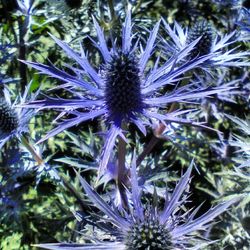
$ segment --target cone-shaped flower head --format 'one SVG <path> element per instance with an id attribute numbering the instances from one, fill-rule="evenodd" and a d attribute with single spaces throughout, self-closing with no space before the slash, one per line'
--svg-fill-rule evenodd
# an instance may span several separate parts
<path id="1" fill-rule="evenodd" d="M 194 49 L 190 52 L 190 57 L 193 58 L 197 56 L 202 56 L 210 53 L 212 46 L 214 41 L 215 35 L 214 29 L 211 23 L 205 19 L 202 19 L 195 22 L 195 23 L 188 33 L 187 40 L 187 44 L 189 44 L 199 38 L 200 38 Z"/>
<path id="2" fill-rule="evenodd" d="M 134 112 L 142 113 L 143 107 L 144 106 L 141 93 L 141 75 L 138 58 L 132 53 L 126 52 L 118 51 L 111 56 L 111 60 L 104 65 L 103 76 L 105 87 L 104 96 L 106 105 L 108 112 L 108 120 L 120 123 L 120 121 L 132 117 Z"/>
<path id="3" fill-rule="evenodd" d="M 146 215 L 148 216 L 144 218 L 144 221 L 138 221 L 134 223 L 128 231 L 125 239 L 125 243 L 126 249 L 130 249 L 141 250 L 147 249 L 158 250 L 156 249 L 163 250 L 173 250 L 173 244 L 171 235 L 169 231 L 166 227 L 166 226 L 161 224 L 158 219 L 153 217 L 154 216 Z"/>
<path id="4" fill-rule="evenodd" d="M 237 51 L 236 49 L 239 44 L 235 45 L 236 48 L 228 48 L 229 45 L 233 45 L 240 41 L 239 35 L 234 31 L 224 36 L 219 34 L 210 22 L 204 19 L 198 20 L 191 29 L 183 29 L 176 21 L 172 29 L 164 19 L 163 22 L 167 35 L 170 37 L 166 40 L 162 39 L 162 44 L 161 46 L 164 52 L 169 56 L 180 51 L 191 42 L 198 38 L 199 40 L 194 48 L 190 53 L 190 58 L 198 56 L 198 57 L 210 54 L 211 55 L 210 60 L 206 60 L 203 64 L 200 65 L 200 68 L 209 69 L 217 69 L 219 65 L 219 67 L 236 67 L 249 66 L 250 64 L 249 59 L 250 51 Z"/>
<path id="5" fill-rule="evenodd" d="M 34 116 L 35 112 L 31 110 L 27 110 L 26 108 L 21 107 L 25 102 L 34 100 L 38 93 L 38 91 L 30 96 L 28 94 L 30 87 L 30 83 L 24 92 L 23 96 L 17 97 L 13 105 L 10 100 L 10 93 L 6 88 L 4 91 L 4 96 L 0 98 L 0 149 L 10 138 L 14 137 L 18 138 L 24 133 L 28 131 L 28 126 L 31 118 Z"/>
<path id="6" fill-rule="evenodd" d="M 3 135 L 9 134 L 16 130 L 18 127 L 18 119 L 16 111 L 8 104 L 4 98 L 0 98 L 0 134 Z"/>
<path id="7" fill-rule="evenodd" d="M 131 173 L 131 192 L 129 196 L 129 207 L 126 211 L 122 209 L 113 208 L 103 200 L 99 194 L 93 190 L 87 182 L 78 174 L 81 183 L 88 197 L 106 216 L 101 219 L 98 215 L 98 222 L 94 222 L 98 228 L 104 229 L 106 233 L 111 234 L 113 240 L 107 241 L 103 241 L 99 238 L 93 239 L 93 243 L 79 244 L 42 244 L 38 247 L 54 250 L 65 249 L 93 249 L 97 250 L 102 249 L 131 250 L 171 250 L 202 249 L 211 242 L 199 233 L 204 229 L 205 231 L 214 218 L 222 213 L 231 205 L 237 201 L 236 199 L 219 204 L 200 216 L 196 216 L 198 209 L 189 211 L 184 208 L 188 198 L 187 191 L 190 180 L 190 176 L 192 169 L 191 165 L 186 172 L 181 178 L 171 195 L 167 195 L 165 202 L 164 209 L 160 210 L 158 207 L 158 196 L 156 190 L 153 195 L 153 204 L 143 204 L 141 200 L 142 190 L 138 184 L 136 172 L 136 164 L 134 159 L 132 164 Z M 100 222 L 100 227 L 97 226 Z"/>
<path id="8" fill-rule="evenodd" d="M 82 48 L 80 56 L 67 45 L 58 39 L 52 36 L 56 43 L 73 59 L 80 65 L 81 69 L 73 67 L 70 69 L 75 73 L 71 75 L 55 67 L 31 62 L 26 63 L 46 74 L 61 80 L 67 83 L 59 87 L 70 92 L 74 99 L 48 98 L 44 100 L 40 100 L 27 104 L 28 107 L 35 108 L 39 110 L 47 108 L 61 110 L 63 115 L 70 114 L 72 118 L 64 121 L 56 128 L 49 132 L 41 141 L 45 140 L 66 129 L 82 122 L 102 116 L 106 122 L 109 129 L 107 133 L 103 152 L 100 164 L 100 172 L 106 168 L 109 158 L 118 136 L 125 139 L 122 128 L 122 123 L 134 123 L 143 134 L 146 134 L 146 125 L 150 125 L 153 118 L 165 122 L 176 122 L 188 124 L 196 124 L 179 116 L 185 114 L 184 110 L 165 114 L 159 110 L 174 102 L 181 102 L 185 100 L 195 100 L 197 103 L 197 98 L 220 92 L 223 88 L 208 91 L 199 88 L 195 89 L 192 83 L 192 88 L 186 87 L 177 89 L 164 95 L 161 94 L 160 90 L 167 85 L 171 85 L 182 78 L 184 73 L 196 67 L 203 62 L 209 59 L 209 57 L 196 58 L 182 65 L 179 69 L 175 64 L 183 60 L 192 49 L 197 42 L 197 40 L 191 43 L 170 60 L 159 66 L 159 57 L 156 61 L 153 68 L 146 68 L 151 55 L 154 53 L 156 39 L 160 22 L 158 22 L 150 33 L 145 45 L 140 40 L 132 31 L 131 13 L 129 11 L 122 28 L 122 32 L 121 39 L 113 39 L 116 41 L 121 40 L 120 46 L 114 42 L 110 49 L 105 41 L 104 32 L 94 18 L 94 24 L 96 29 L 98 41 L 92 41 L 99 51 L 102 57 L 102 63 L 98 66 L 93 67 L 87 58 L 85 53 Z"/>

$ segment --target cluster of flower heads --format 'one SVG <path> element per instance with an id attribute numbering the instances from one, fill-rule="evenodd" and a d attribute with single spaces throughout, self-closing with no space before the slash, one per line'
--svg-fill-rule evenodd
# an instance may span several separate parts
<path id="1" fill-rule="evenodd" d="M 56 128 L 52 129 L 40 142 L 45 140 L 69 128 L 90 120 L 100 117 L 104 120 L 107 128 L 105 141 L 99 163 L 99 174 L 104 176 L 117 141 L 129 142 L 126 136 L 127 124 L 134 124 L 142 134 L 147 135 L 147 128 L 154 128 L 157 121 L 167 127 L 171 123 L 184 124 L 208 129 L 204 124 L 189 118 L 194 109 L 179 110 L 173 109 L 167 110 L 168 106 L 174 103 L 188 103 L 197 104 L 201 98 L 217 95 L 224 99 L 232 89 L 233 82 L 212 87 L 205 81 L 201 81 L 202 77 L 193 79 L 188 84 L 186 73 L 192 75 L 194 70 L 211 74 L 219 68 L 249 66 L 248 58 L 250 52 L 238 52 L 228 46 L 237 43 L 238 37 L 236 31 L 224 36 L 218 35 L 212 24 L 204 19 L 199 20 L 190 30 L 185 30 L 176 22 L 172 29 L 169 24 L 163 19 L 155 24 L 146 41 L 139 36 L 134 30 L 129 10 L 122 28 L 121 38 L 111 39 L 111 45 L 107 43 L 104 32 L 97 21 L 93 19 L 98 40 L 91 39 L 101 56 L 99 65 L 92 65 L 85 50 L 81 47 L 80 55 L 65 43 L 55 37 L 51 36 L 70 58 L 74 60 L 80 67 L 73 66 L 69 67 L 71 74 L 52 65 L 48 65 L 32 62 L 24 62 L 42 73 L 60 80 L 64 83 L 56 88 L 69 92 L 72 98 L 68 99 L 50 97 L 40 100 L 33 99 L 21 107 L 22 112 L 27 112 L 31 109 L 38 111 L 46 109 L 52 109 L 61 112 L 55 121 L 60 121 Z M 197 216 L 198 208 L 192 211 L 185 208 L 188 198 L 184 191 L 188 189 L 192 167 L 188 169 L 179 182 L 170 196 L 166 195 L 164 208 L 160 209 L 157 202 L 158 196 L 156 191 L 153 195 L 154 204 L 144 204 L 141 199 L 142 187 L 138 185 L 135 160 L 133 159 L 130 170 L 128 183 L 124 183 L 127 202 L 125 206 L 112 207 L 96 192 L 91 187 L 81 176 L 77 175 L 88 197 L 105 215 L 104 217 L 94 216 L 92 223 L 99 230 L 103 230 L 110 235 L 109 241 L 103 241 L 97 237 L 90 240 L 85 244 L 42 244 L 38 246 L 49 249 L 130 249 L 134 250 L 153 249 L 199 249 L 212 242 L 202 238 L 199 232 L 208 228 L 211 221 L 236 201 L 235 199 L 218 205 L 211 209 L 201 216 Z M 6 123 L 1 123 L 1 129 L 7 131 L 11 135 L 22 132 L 24 126 L 19 124 L 22 119 L 17 119 L 19 115 L 29 119 L 28 113 L 12 113 L 13 109 L 3 102 L 0 107 L 1 116 L 5 116 L 11 126 L 7 127 Z M 161 23 L 169 38 L 164 39 L 158 34 Z"/>
<path id="2" fill-rule="evenodd" d="M 158 32 L 161 22 L 156 23 L 144 45 L 137 33 L 134 34 L 130 11 L 128 12 L 125 22 L 122 28 L 121 45 L 116 42 L 121 39 L 113 40 L 111 48 L 107 44 L 103 31 L 96 20 L 94 20 L 98 41 L 91 40 L 99 51 L 103 60 L 99 66 L 92 66 L 83 49 L 80 55 L 71 49 L 67 44 L 52 36 L 56 43 L 65 51 L 67 55 L 78 63 L 81 68 L 69 67 L 75 74 L 70 74 L 55 67 L 32 62 L 25 63 L 52 77 L 62 80 L 65 83 L 57 87 L 70 92 L 75 98 L 67 99 L 47 97 L 46 99 L 31 102 L 26 106 L 37 110 L 52 109 L 61 111 L 59 118 L 69 114 L 71 118 L 65 119 L 54 129 L 49 132 L 41 141 L 45 140 L 73 126 L 98 117 L 102 117 L 108 128 L 99 167 L 100 173 L 103 174 L 115 145 L 117 137 L 127 141 L 124 132 L 127 123 L 133 123 L 145 136 L 148 126 L 153 126 L 156 119 L 164 124 L 173 122 L 203 127 L 203 124 L 186 118 L 186 114 L 193 110 L 177 110 L 166 112 L 166 107 L 173 103 L 196 102 L 201 98 L 231 89 L 222 85 L 218 88 L 200 87 L 199 82 L 193 82 L 181 87 L 180 81 L 185 78 L 185 73 L 201 68 L 207 70 L 207 66 L 211 67 L 246 66 L 250 64 L 247 60 L 248 52 L 237 52 L 233 49 L 225 50 L 226 46 L 237 41 L 234 32 L 220 39 L 213 34 L 213 28 L 205 21 L 198 23 L 199 29 L 193 28 L 190 33 L 183 31 L 180 26 L 176 23 L 173 31 L 163 19 L 164 27 L 174 42 L 164 42 L 166 55 L 170 55 L 168 49 L 172 49 L 170 58 L 160 65 L 161 56 L 157 56 L 157 44 Z M 147 67 L 152 55 L 156 58 L 153 67 Z M 177 85 L 174 89 L 166 92 L 165 88 L 170 90 L 173 85 Z M 202 41 L 206 45 L 205 51 L 203 49 Z"/>

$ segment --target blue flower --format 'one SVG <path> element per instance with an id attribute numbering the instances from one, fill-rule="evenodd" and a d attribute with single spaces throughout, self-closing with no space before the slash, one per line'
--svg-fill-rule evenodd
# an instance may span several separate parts
<path id="1" fill-rule="evenodd" d="M 159 198 L 155 190 L 152 204 L 143 204 L 141 199 L 142 197 L 142 190 L 138 184 L 136 170 L 136 162 L 134 157 L 132 164 L 131 173 L 131 186 L 130 201 L 127 209 L 119 210 L 107 204 L 97 192 L 93 190 L 87 182 L 78 174 L 78 177 L 88 197 L 96 207 L 100 209 L 105 215 L 105 217 L 98 216 L 98 220 L 91 224 L 96 227 L 95 232 L 96 237 L 93 237 L 89 240 L 94 243 L 76 244 L 41 244 L 37 246 L 47 249 L 99 249 L 134 250 L 155 249 L 160 250 L 183 249 L 203 249 L 203 247 L 212 243 L 206 237 L 201 235 L 200 231 L 205 231 L 216 217 L 225 211 L 231 205 L 239 199 L 234 199 L 226 202 L 222 202 L 209 210 L 201 216 L 196 215 L 198 209 L 190 210 L 185 209 L 185 205 L 188 201 L 189 197 L 187 193 L 192 169 L 192 164 L 188 169 L 176 186 L 171 195 L 167 192 L 164 207 L 160 212 L 159 205 Z M 110 235 L 110 240 L 104 241 L 98 238 L 98 229 L 104 230 L 106 235 Z"/>
<path id="2" fill-rule="evenodd" d="M 13 137 L 20 138 L 23 133 L 28 132 L 28 126 L 31 118 L 34 116 L 35 112 L 21 106 L 28 101 L 31 101 L 35 99 L 38 93 L 38 91 L 31 96 L 28 96 L 29 91 L 31 83 L 29 84 L 26 89 L 23 95 L 16 99 L 14 103 L 11 103 L 10 97 L 10 93 L 7 89 L 7 87 L 4 91 L 4 96 L 0 98 L 0 150 L 6 142 Z"/>
<path id="3" fill-rule="evenodd" d="M 235 45 L 240 40 L 236 30 L 224 36 L 217 34 L 216 36 L 215 28 L 212 28 L 212 23 L 202 20 L 198 20 L 190 30 L 184 29 L 175 21 L 173 28 L 164 20 L 163 21 L 164 26 L 167 33 L 170 39 L 164 40 L 163 41 L 161 46 L 163 50 L 167 55 L 177 53 L 185 48 L 192 40 L 191 38 L 195 39 L 199 39 L 193 51 L 195 51 L 194 55 L 199 56 L 207 54 L 211 55 L 210 59 L 205 61 L 200 67 L 206 70 L 209 69 L 218 69 L 218 67 L 235 67 L 250 66 L 249 58 L 249 51 L 243 52 L 237 52 L 236 49 L 239 44 Z M 233 44 L 236 46 L 233 48 L 227 48 Z"/>
<path id="4" fill-rule="evenodd" d="M 160 57 L 157 59 L 153 68 L 149 69 L 146 67 L 151 56 L 155 51 L 155 42 L 159 28 L 160 22 L 156 24 L 151 32 L 144 48 L 139 39 L 134 41 L 136 34 L 132 33 L 131 13 L 129 11 L 122 29 L 121 47 L 114 41 L 111 50 L 107 45 L 103 31 L 94 18 L 94 23 L 98 38 L 98 42 L 92 41 L 102 56 L 103 62 L 97 69 L 92 66 L 86 56 L 85 52 L 81 49 L 81 55 L 79 55 L 63 42 L 52 36 L 56 43 L 65 51 L 68 56 L 76 61 L 81 67 L 81 69 L 70 67 L 74 75 L 69 74 L 55 67 L 32 62 L 25 62 L 29 65 L 37 69 L 43 73 L 61 80 L 66 83 L 57 87 L 70 92 L 75 97 L 71 99 L 54 98 L 48 97 L 44 100 L 39 100 L 27 104 L 27 107 L 39 109 L 55 109 L 61 111 L 60 117 L 70 114 L 72 118 L 64 120 L 54 129 L 49 132 L 40 142 L 82 122 L 101 117 L 105 120 L 109 129 L 107 133 L 103 152 L 100 164 L 100 174 L 106 167 L 118 136 L 126 141 L 123 131 L 123 124 L 130 123 L 134 123 L 145 136 L 146 132 L 146 125 L 151 125 L 151 121 L 156 119 L 164 122 L 176 122 L 198 126 L 201 125 L 187 119 L 176 117 L 183 115 L 190 111 L 181 111 L 179 110 L 169 113 L 164 112 L 160 109 L 171 103 L 192 100 L 197 101 L 198 98 L 223 91 L 223 88 L 215 89 L 208 89 L 195 88 L 195 85 L 178 88 L 178 84 L 174 91 L 164 94 L 160 91 L 164 87 L 172 85 L 182 79 L 184 73 L 195 68 L 210 58 L 210 56 L 201 57 L 197 59 L 189 60 L 180 67 L 175 66 L 177 63 L 184 60 L 197 42 L 197 40 L 192 42 L 164 64 L 159 66 Z"/>

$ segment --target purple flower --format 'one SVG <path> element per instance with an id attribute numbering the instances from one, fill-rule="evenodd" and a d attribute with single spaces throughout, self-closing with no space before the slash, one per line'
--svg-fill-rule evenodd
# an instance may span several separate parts
<path id="1" fill-rule="evenodd" d="M 200 67 L 207 71 L 211 72 L 211 69 L 218 69 L 218 67 L 236 67 L 249 66 L 250 64 L 249 59 L 250 51 L 237 52 L 237 47 L 236 43 L 240 41 L 239 37 L 236 31 L 230 33 L 224 36 L 216 34 L 215 30 L 210 23 L 203 20 L 199 21 L 199 19 L 190 30 L 184 29 L 175 21 L 173 28 L 164 20 L 163 21 L 164 26 L 167 33 L 170 39 L 163 41 L 161 46 L 163 50 L 167 55 L 177 53 L 187 46 L 190 42 L 195 41 L 192 39 L 199 39 L 198 43 L 194 46 L 194 50 L 190 53 L 194 53 L 195 56 L 199 56 L 207 54 L 211 56 L 209 60 L 204 61 L 204 62 Z M 233 49 L 228 47 L 233 44 L 236 46 Z M 214 35 L 212 34 L 214 31 Z"/>
<path id="2" fill-rule="evenodd" d="M 54 129 L 49 132 L 41 141 L 43 141 L 71 127 L 86 121 L 101 117 L 105 120 L 108 128 L 101 158 L 100 165 L 100 174 L 106 168 L 112 151 L 115 145 L 117 136 L 126 140 L 123 131 L 123 124 L 132 123 L 136 125 L 141 132 L 146 135 L 146 125 L 152 125 L 152 120 L 159 120 L 164 123 L 167 122 L 174 122 L 199 126 L 200 124 L 180 117 L 191 111 L 189 110 L 183 111 L 177 110 L 167 114 L 161 109 L 172 103 L 188 101 L 197 99 L 223 91 L 225 88 L 209 89 L 195 88 L 194 84 L 178 88 L 178 83 L 174 91 L 162 94 L 163 87 L 170 86 L 181 80 L 186 72 L 195 68 L 210 58 L 210 56 L 206 56 L 191 60 L 187 60 L 181 67 L 177 67 L 177 63 L 184 60 L 195 45 L 198 40 L 192 42 L 181 50 L 170 59 L 160 66 L 159 65 L 160 58 L 157 59 L 152 68 L 146 67 L 151 56 L 155 50 L 155 42 L 157 35 L 160 22 L 156 24 L 151 32 L 144 48 L 139 38 L 135 41 L 136 34 L 132 33 L 131 13 L 129 11 L 122 29 L 121 47 L 114 42 L 110 49 L 105 40 L 104 34 L 101 28 L 94 18 L 94 23 L 98 38 L 98 42 L 92 41 L 101 54 L 103 62 L 96 70 L 91 64 L 82 48 L 80 56 L 63 42 L 52 36 L 56 43 L 65 51 L 68 56 L 76 61 L 80 65 L 81 69 L 71 67 L 75 75 L 69 74 L 55 67 L 32 62 L 25 62 L 29 65 L 37 69 L 43 73 L 61 80 L 65 83 L 58 87 L 68 91 L 75 97 L 71 99 L 54 98 L 48 97 L 43 100 L 39 100 L 27 104 L 27 107 L 39 109 L 55 109 L 61 111 L 60 118 L 66 115 L 71 115 L 72 118 L 64 120 Z"/>
<path id="3" fill-rule="evenodd" d="M 28 94 L 30 87 L 30 83 L 26 89 L 23 95 L 19 97 L 17 97 L 14 103 L 11 103 L 9 90 L 5 89 L 4 92 L 4 96 L 0 98 L 0 150 L 6 142 L 13 137 L 20 139 L 20 136 L 24 133 L 28 131 L 28 126 L 31 118 L 34 116 L 35 112 L 31 110 L 28 110 L 22 106 L 25 102 L 29 101 L 33 101 L 36 97 L 39 91 L 30 96 Z"/>
<path id="4" fill-rule="evenodd" d="M 133 159 L 131 171 L 131 189 L 129 207 L 125 210 L 119 210 L 107 204 L 97 192 L 93 190 L 87 182 L 78 174 L 78 177 L 88 197 L 96 207 L 100 209 L 105 215 L 104 217 L 98 216 L 98 221 L 93 223 L 95 226 L 95 233 L 96 237 L 91 238 L 92 243 L 78 244 L 67 244 L 63 243 L 53 244 L 41 244 L 37 246 L 50 250 L 68 249 L 93 249 L 97 250 L 101 249 L 132 250 L 157 249 L 157 250 L 186 249 L 202 249 L 207 245 L 213 243 L 201 235 L 200 232 L 206 230 L 213 220 L 219 215 L 224 212 L 227 208 L 239 199 L 235 199 L 221 203 L 212 208 L 200 216 L 195 215 L 199 209 L 189 210 L 185 209 L 185 205 L 188 201 L 189 195 L 187 194 L 192 168 L 192 164 L 188 169 L 176 186 L 171 195 L 167 192 L 164 207 L 161 211 L 158 207 L 159 198 L 155 190 L 153 197 L 153 204 L 143 204 L 141 200 L 142 194 L 142 189 L 138 185 L 135 162 L 135 159 Z M 106 235 L 110 235 L 110 240 L 104 241 L 98 238 L 98 229 L 104 230 Z"/>

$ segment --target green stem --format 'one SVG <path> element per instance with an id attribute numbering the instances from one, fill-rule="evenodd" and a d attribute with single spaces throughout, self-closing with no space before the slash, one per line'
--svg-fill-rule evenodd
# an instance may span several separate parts
<path id="1" fill-rule="evenodd" d="M 111 20 L 111 24 L 116 18 L 114 7 L 113 0 L 108 0 L 109 10 L 110 8 Z"/>
<path id="2" fill-rule="evenodd" d="M 23 135 L 22 135 L 20 139 L 21 141 L 21 142 L 31 154 L 34 158 L 38 164 L 39 165 L 44 164 L 44 163 L 43 159 L 39 156 L 34 148 L 29 142 L 27 138 Z"/>

